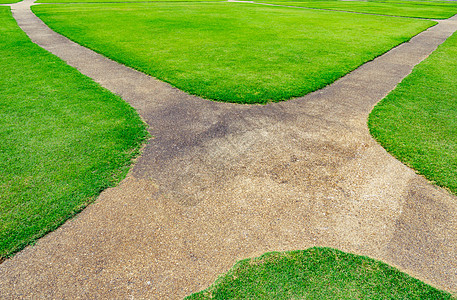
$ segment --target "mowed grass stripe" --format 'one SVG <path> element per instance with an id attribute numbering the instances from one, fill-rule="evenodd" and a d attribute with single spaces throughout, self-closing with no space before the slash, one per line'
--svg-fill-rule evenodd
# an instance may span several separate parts
<path id="1" fill-rule="evenodd" d="M 133 3 L 138 2 L 136 3 L 147 2 L 224 2 L 228 0 L 37 0 L 37 3 L 117 3 L 115 2 L 124 3 L 131 2 Z"/>
<path id="2" fill-rule="evenodd" d="M 445 19 L 457 14 L 457 3 L 452 1 L 443 2 L 407 1 L 396 0 L 390 1 L 378 1 L 374 0 L 368 1 L 319 0 L 256 0 L 255 2 L 307 8 L 311 8 L 362 13 L 407 17 L 433 19 Z M 143 0 L 42 0 L 38 3 L 90 3 L 113 2 L 203 2 L 221 2 L 225 0 Z M 9 1 L 7 0 L 0 0 L 1 1 Z"/>
<path id="3" fill-rule="evenodd" d="M 275 0 L 260 0 L 256 2 L 308 8 L 325 9 L 329 10 L 353 12 L 385 15 L 407 17 L 433 19 L 446 19 L 456 14 L 457 14 L 457 2 L 450 2 L 446 3 L 436 2 L 426 2 L 400 1 L 396 2 L 352 1 L 317 1 Z"/>
<path id="4" fill-rule="evenodd" d="M 117 61 L 156 77 L 192 94 L 221 101 L 243 103 L 264 103 L 284 100 L 304 95 L 327 85 L 366 62 L 382 54 L 436 23 L 432 21 L 355 14 L 229 3 L 155 3 L 151 4 L 61 5 L 41 5 L 33 7 L 33 11 L 53 29 L 75 41 Z"/>
<path id="5" fill-rule="evenodd" d="M 412 73 L 407 77 L 384 99 L 376 106 L 370 115 L 368 124 L 372 135 L 383 147 L 397 158 L 420 173 L 433 182 L 457 194 L 457 70 L 457 33 L 451 37 L 424 61 L 413 69 Z"/>
<path id="6" fill-rule="evenodd" d="M 449 293 L 438 290 L 415 279 L 384 263 L 365 257 L 351 254 L 329 248 L 316 247 L 306 250 L 298 251 L 266 253 L 260 257 L 240 261 L 230 270 L 218 278 L 214 284 L 205 290 L 194 294 L 185 299 L 191 300 L 216 299 L 347 299 L 453 299 Z"/>
<path id="7" fill-rule="evenodd" d="M 43 49 L 31 42 L 14 21 L 8 8 L 0 7 L 0 121 L 0 258 L 7 257 L 57 227 L 86 206 L 96 198 L 102 190 L 115 185 L 124 177 L 133 158 L 138 155 L 140 147 L 147 137 L 145 125 L 134 110 L 126 103 Z"/>
<path id="8" fill-rule="evenodd" d="M 19 2 L 22 0 L 0 0 L 0 4 L 10 4 Z"/>

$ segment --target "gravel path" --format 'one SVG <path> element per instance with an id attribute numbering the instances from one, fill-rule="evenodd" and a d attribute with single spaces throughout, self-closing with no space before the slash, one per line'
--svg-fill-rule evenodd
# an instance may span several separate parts
<path id="1" fill-rule="evenodd" d="M 446 290 L 457 292 L 457 198 L 444 190 L 433 186 L 385 152 L 369 135 L 366 119 L 374 104 L 381 99 L 424 58 L 457 29 L 457 17 L 445 21 L 351 73 L 328 87 L 304 97 L 282 103 L 250 106 L 212 102 L 188 95 L 162 82 L 109 60 L 66 39 L 47 28 L 30 10 L 30 0 L 12 6 L 14 16 L 23 30 L 39 45 L 57 55 L 103 86 L 120 95 L 135 107 L 148 124 L 154 137 L 121 185 L 104 191 L 97 201 L 72 220 L 0 265 L 0 298 L 138 298 L 177 299 L 204 288 L 240 259 L 259 255 L 267 251 L 301 249 L 317 245 L 328 246 L 378 259 L 397 267 L 413 276 Z"/>

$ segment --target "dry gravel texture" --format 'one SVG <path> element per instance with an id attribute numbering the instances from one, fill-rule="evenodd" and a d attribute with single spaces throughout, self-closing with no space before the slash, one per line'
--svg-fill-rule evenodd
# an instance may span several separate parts
<path id="1" fill-rule="evenodd" d="M 95 203 L 57 230 L 0 265 L 0 298 L 136 298 L 177 299 L 206 287 L 221 273 L 227 271 L 237 260 L 275 250 L 304 249 L 315 245 L 328 246 L 379 259 L 439 288 L 457 292 L 457 198 L 444 190 L 433 186 L 391 156 L 371 138 L 366 125 L 367 117 L 374 104 L 382 98 L 420 62 L 457 29 L 457 17 L 446 20 L 375 60 L 366 64 L 325 89 L 291 101 L 260 106 L 251 106 L 211 102 L 188 95 L 148 76 L 118 64 L 73 43 L 48 29 L 30 10 L 29 0 L 12 6 L 14 16 L 22 28 L 36 43 L 60 57 L 105 87 L 120 95 L 140 112 L 154 137 L 121 186 L 104 191 Z"/>

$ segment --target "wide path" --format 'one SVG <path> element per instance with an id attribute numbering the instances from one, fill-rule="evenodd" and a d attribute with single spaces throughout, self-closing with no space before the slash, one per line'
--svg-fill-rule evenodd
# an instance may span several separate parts
<path id="1" fill-rule="evenodd" d="M 177 299 L 206 287 L 237 260 L 275 250 L 303 249 L 316 245 L 329 246 L 379 259 L 397 267 L 422 280 L 449 291 L 457 291 L 457 199 L 444 190 L 433 186 L 392 157 L 370 137 L 366 124 L 367 117 L 374 104 L 382 98 L 423 59 L 457 29 L 457 17 L 446 20 L 341 79 L 324 89 L 298 99 L 277 104 L 247 106 L 212 102 L 193 97 L 152 78 L 111 61 L 71 42 L 47 28 L 29 9 L 31 1 L 12 5 L 14 15 L 22 29 L 39 45 L 57 55 L 105 87 L 120 95 L 140 112 L 154 136 L 121 186 L 104 191 L 97 201 L 75 218 L 7 261 L 0 265 L 0 298 L 140 298 Z"/>

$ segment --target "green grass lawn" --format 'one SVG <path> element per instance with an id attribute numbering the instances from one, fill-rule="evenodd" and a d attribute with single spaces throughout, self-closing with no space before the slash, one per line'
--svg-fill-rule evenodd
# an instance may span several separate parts
<path id="1" fill-rule="evenodd" d="M 450 2 L 445 3 L 441 2 L 429 2 L 407 1 L 384 2 L 378 1 L 320 1 L 306 0 L 302 1 L 292 0 L 256 0 L 255 2 L 267 3 L 292 6 L 344 11 L 397 16 L 436 19 L 445 19 L 457 14 L 457 2 Z"/>
<path id="2" fill-rule="evenodd" d="M 16 3 L 21 1 L 23 0 L 0 0 L 0 4 L 9 4 Z"/>
<path id="3" fill-rule="evenodd" d="M 341 251 L 329 248 L 319 248 L 315 247 L 304 251 L 278 252 L 267 253 L 258 258 L 242 260 L 207 289 L 185 298 L 189 300 L 207 299 L 326 299 L 452 299 L 451 294 L 438 290 L 415 279 L 402 272 L 383 263 L 366 257 L 345 253 Z"/>
<path id="4" fill-rule="evenodd" d="M 373 2 L 378 2 L 383 3 L 381 2 L 388 3 L 405 3 L 421 5 L 428 5 L 432 4 L 437 5 L 446 5 L 444 6 L 450 5 L 452 6 L 456 4 L 455 1 L 449 0 L 368 0 L 366 1 Z M 339 0 L 320 0 L 322 1 L 341 1 Z M 282 0 L 285 1 L 291 1 L 289 0 Z M 362 0 L 356 0 L 359 1 L 364 1 Z M 320 1 L 319 0 L 315 0 L 318 1 Z"/>
<path id="5" fill-rule="evenodd" d="M 433 21 L 321 11 L 220 2 L 216 3 L 187 3 L 48 5 L 33 6 L 33 11 L 53 29 L 79 43 L 122 63 L 156 77 L 192 94 L 221 101 L 244 103 L 261 103 L 284 100 L 303 95 L 327 85 L 366 62 L 382 54 L 434 24 Z"/>
<path id="6" fill-rule="evenodd" d="M 413 69 L 412 73 L 407 77 L 384 99 L 376 106 L 370 115 L 368 124 L 371 132 L 375 139 L 394 156 L 439 186 L 445 187 L 457 194 L 457 75 L 457 34 L 454 34 L 428 58 Z"/>
<path id="7" fill-rule="evenodd" d="M 125 175 L 132 160 L 139 152 L 139 148 L 148 136 L 145 125 L 134 110 L 126 103 L 43 49 L 32 43 L 16 24 L 8 8 L 0 6 L 0 101 L 0 260 L 12 254 L 61 224 L 95 199 L 103 189 L 116 185 Z"/>
<path id="8" fill-rule="evenodd" d="M 119 2 L 123 3 L 130 2 L 134 3 L 135 2 L 217 2 L 228 1 L 226 0 L 38 0 L 35 2 L 40 3 L 110 3 Z"/>

